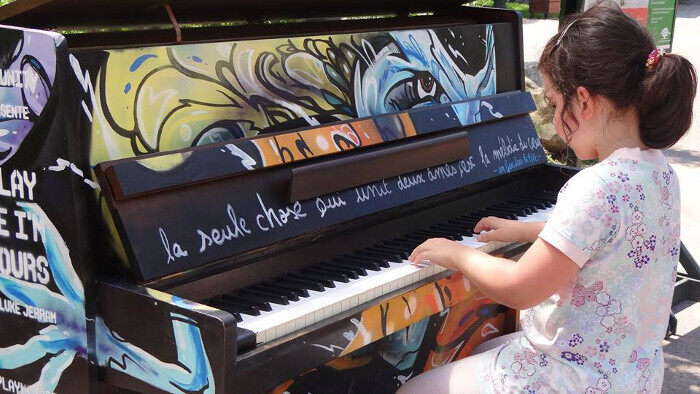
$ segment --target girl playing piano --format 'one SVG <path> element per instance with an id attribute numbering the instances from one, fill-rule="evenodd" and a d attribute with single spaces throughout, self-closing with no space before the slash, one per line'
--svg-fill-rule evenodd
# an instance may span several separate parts
<path id="1" fill-rule="evenodd" d="M 555 111 L 555 129 L 581 160 L 599 159 L 599 163 L 577 173 L 560 191 L 557 204 L 547 223 L 524 223 L 489 217 L 480 221 L 474 231 L 491 230 L 480 237 L 482 241 L 525 241 L 534 243 L 517 263 L 490 255 L 444 239 L 431 239 L 416 248 L 409 259 L 414 262 L 429 261 L 462 273 L 487 296 L 521 311 L 522 331 L 485 343 L 478 354 L 422 374 L 401 387 L 401 393 L 530 392 L 660 392 L 664 368 L 661 344 L 667 327 L 679 253 L 680 211 L 678 178 L 660 151 L 676 143 L 690 127 L 697 80 L 693 67 L 684 57 L 658 52 L 648 32 L 613 3 L 601 3 L 574 17 L 545 47 L 539 65 L 545 80 L 545 96 Z"/>

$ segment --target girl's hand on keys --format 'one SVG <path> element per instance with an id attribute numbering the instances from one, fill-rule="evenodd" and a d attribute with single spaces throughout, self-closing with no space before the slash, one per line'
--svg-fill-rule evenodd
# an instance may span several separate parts
<path id="1" fill-rule="evenodd" d="M 425 241 L 416 248 L 408 258 L 415 265 L 419 265 L 426 260 L 444 267 L 451 270 L 460 271 L 459 265 L 473 249 L 453 241 L 442 238 L 433 238 Z"/>
<path id="2" fill-rule="evenodd" d="M 481 242 L 520 242 L 525 238 L 523 235 L 523 223 L 513 220 L 511 220 L 490 216 L 481 219 L 474 228 L 474 233 L 479 234 L 476 239 Z M 483 231 L 487 231 L 486 233 L 480 234 Z"/>

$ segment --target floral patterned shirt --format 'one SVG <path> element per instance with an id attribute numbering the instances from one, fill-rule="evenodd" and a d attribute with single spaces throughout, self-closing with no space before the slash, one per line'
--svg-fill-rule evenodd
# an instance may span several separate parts
<path id="1" fill-rule="evenodd" d="M 658 150 L 625 149 L 618 149 L 607 159 L 578 173 L 568 181 L 560 191 L 555 209 L 539 236 L 565 254 L 581 267 L 574 280 L 541 304 L 521 313 L 522 336 L 501 346 L 489 361 L 480 366 L 481 392 L 564 392 L 594 394 L 604 393 L 661 392 L 664 366 L 661 344 L 667 328 L 679 254 L 680 238 L 680 211 L 679 186 L 676 174 Z"/>

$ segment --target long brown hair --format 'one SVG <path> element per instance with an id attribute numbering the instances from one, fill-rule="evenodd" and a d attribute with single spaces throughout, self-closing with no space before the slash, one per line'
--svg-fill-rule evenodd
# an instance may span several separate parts
<path id="1" fill-rule="evenodd" d="M 578 87 L 583 86 L 593 95 L 605 96 L 617 109 L 635 108 L 639 117 L 641 141 L 649 148 L 662 149 L 675 144 L 687 131 L 691 125 L 693 102 L 697 87 L 697 75 L 691 63 L 681 55 L 664 54 L 653 69 L 648 69 L 646 65 L 647 57 L 656 47 L 648 31 L 611 1 L 605 1 L 597 4 L 586 11 L 570 18 L 564 28 L 551 38 L 545 47 L 539 61 L 539 69 L 548 76 L 554 86 L 564 97 L 563 114 L 570 114 L 570 105 Z M 576 120 L 571 116 L 564 116 L 564 127 L 569 135 L 575 130 L 570 123 Z"/>

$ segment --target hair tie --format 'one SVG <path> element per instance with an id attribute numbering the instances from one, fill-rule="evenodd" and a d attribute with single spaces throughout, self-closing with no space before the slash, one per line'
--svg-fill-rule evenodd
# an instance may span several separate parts
<path id="1" fill-rule="evenodd" d="M 650 71 L 654 69 L 658 64 L 659 60 L 664 54 L 662 51 L 657 48 L 655 48 L 648 56 L 646 62 L 646 68 Z"/>

